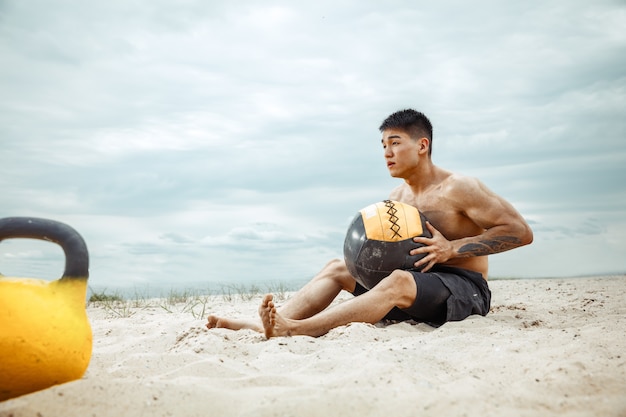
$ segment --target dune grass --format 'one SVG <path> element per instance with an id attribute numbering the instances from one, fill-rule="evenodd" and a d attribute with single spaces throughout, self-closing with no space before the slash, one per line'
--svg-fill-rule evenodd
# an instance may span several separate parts
<path id="1" fill-rule="evenodd" d="M 281 301 L 285 300 L 290 289 L 288 285 L 283 283 L 274 283 L 263 286 L 253 283 L 248 285 L 242 284 L 234 284 L 222 285 L 218 293 L 212 294 L 210 290 L 170 289 L 168 293 L 158 298 L 150 297 L 147 292 L 135 291 L 135 294 L 129 297 L 124 297 L 119 291 L 109 292 L 105 289 L 97 292 L 90 288 L 91 294 L 87 301 L 87 305 L 102 308 L 115 317 L 122 318 L 132 317 L 138 309 L 159 308 L 171 313 L 177 312 L 190 314 L 196 319 L 203 319 L 207 314 L 212 302 L 220 298 L 226 302 L 250 301 L 256 298 L 260 298 L 266 293 L 273 293 L 276 300 Z"/>

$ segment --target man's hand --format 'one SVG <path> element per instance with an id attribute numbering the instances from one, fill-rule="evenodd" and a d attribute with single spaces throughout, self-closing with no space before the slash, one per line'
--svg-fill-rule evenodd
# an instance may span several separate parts
<path id="1" fill-rule="evenodd" d="M 417 237 L 413 238 L 414 242 L 425 245 L 425 246 L 411 250 L 409 255 L 428 254 L 413 265 L 417 268 L 423 265 L 422 272 L 426 272 L 432 268 L 435 264 L 444 263 L 455 255 L 452 243 L 445 238 L 437 229 L 428 222 L 426 222 L 426 227 L 432 233 L 432 238 L 422 237 Z"/>

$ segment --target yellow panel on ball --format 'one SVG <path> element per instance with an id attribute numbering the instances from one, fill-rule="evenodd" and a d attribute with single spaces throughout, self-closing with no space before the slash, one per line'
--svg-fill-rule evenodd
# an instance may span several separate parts
<path id="1" fill-rule="evenodd" d="M 363 221 L 366 235 L 368 239 L 389 242 L 395 242 L 422 235 L 423 231 L 422 224 L 419 211 L 416 207 L 396 201 L 386 200 L 366 207 L 360 211 Z"/>

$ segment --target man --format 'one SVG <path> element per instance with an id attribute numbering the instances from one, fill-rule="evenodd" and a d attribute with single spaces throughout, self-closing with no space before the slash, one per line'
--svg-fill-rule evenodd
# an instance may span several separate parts
<path id="1" fill-rule="evenodd" d="M 533 238 L 531 229 L 514 207 L 476 179 L 452 173 L 433 164 L 431 157 L 433 140 L 431 123 L 425 115 L 409 108 L 390 115 L 380 126 L 385 159 L 391 176 L 404 179 L 404 183 L 392 191 L 389 198 L 417 207 L 428 219 L 426 226 L 432 234 L 432 238 L 414 238 L 415 242 L 425 245 L 410 252 L 427 254 L 416 263 L 414 270 L 396 270 L 369 291 L 358 284 L 348 271 L 343 261 L 333 260 L 316 276 L 281 307 L 274 306 L 273 295 L 266 295 L 259 308 L 259 319 L 253 320 L 232 319 L 208 316 L 207 328 L 252 329 L 264 333 L 266 337 L 297 335 L 321 336 L 336 327 L 355 322 L 376 323 L 384 319 L 413 319 L 437 326 L 449 321 L 461 320 L 472 314 L 486 315 L 489 311 L 491 294 L 487 285 L 488 263 L 487 255 L 498 253 L 531 243 Z M 341 290 L 351 292 L 356 297 L 327 309 Z"/>

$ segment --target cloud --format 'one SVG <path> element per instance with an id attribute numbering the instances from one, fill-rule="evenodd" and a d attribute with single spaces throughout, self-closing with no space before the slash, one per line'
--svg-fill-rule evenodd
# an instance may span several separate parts
<path id="1" fill-rule="evenodd" d="M 492 257 L 492 274 L 530 276 L 579 273 L 576 241 L 585 237 L 604 248 L 595 272 L 626 270 L 620 251 L 626 250 L 626 240 L 614 231 L 624 229 L 626 188 L 622 183 L 626 156 L 624 111 L 626 100 L 624 10 L 618 2 L 553 2 L 542 6 L 496 2 L 428 4 L 394 1 L 382 7 L 378 1 L 237 3 L 116 1 L 90 4 L 70 0 L 57 2 L 0 2 L 0 89 L 0 156 L 2 164 L 3 215 L 33 215 L 66 221 L 85 235 L 92 258 L 92 283 L 96 286 L 193 283 L 237 279 L 259 280 L 309 278 L 330 258 L 342 256 L 343 235 L 353 214 L 365 205 L 384 199 L 399 182 L 389 177 L 383 163 L 378 125 L 392 111 L 413 106 L 427 113 L 435 126 L 433 161 L 444 168 L 480 178 L 490 188 L 510 200 L 531 223 L 536 232 L 533 247 Z M 2 264 L 19 271 L 27 265 L 12 266 L 6 255 Z M 41 255 L 41 265 L 59 254 Z M 17 253 L 13 243 L 5 251 L 10 255 Z"/>

